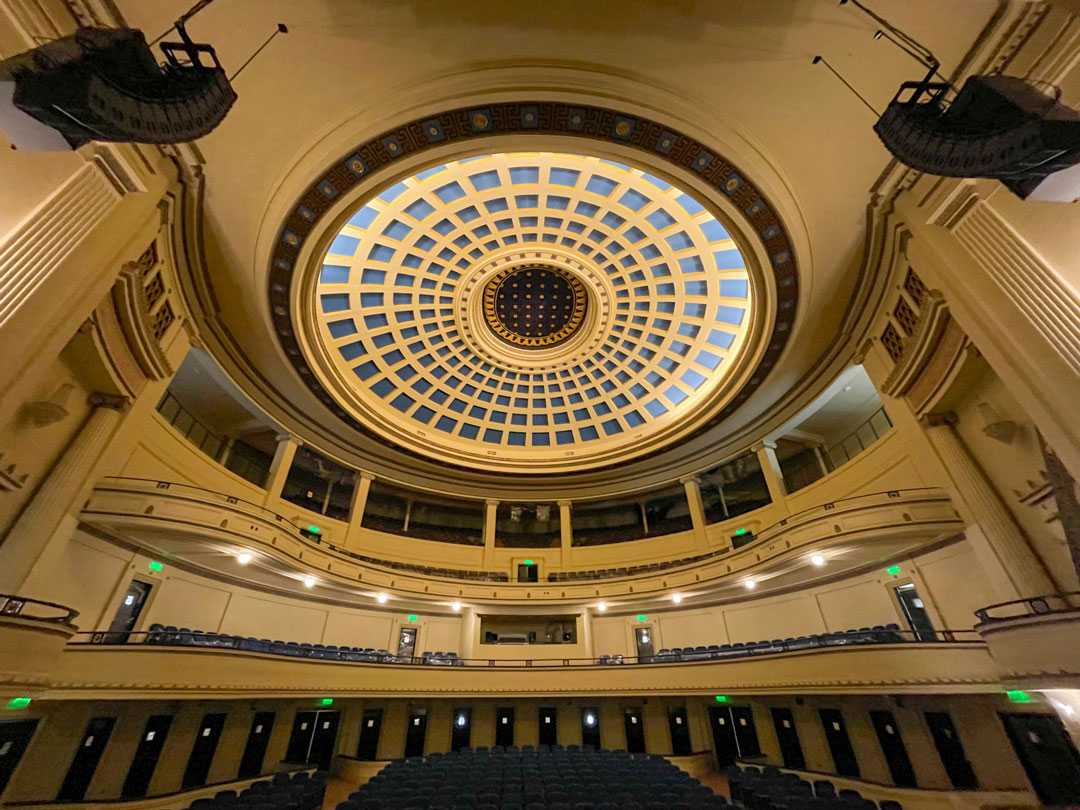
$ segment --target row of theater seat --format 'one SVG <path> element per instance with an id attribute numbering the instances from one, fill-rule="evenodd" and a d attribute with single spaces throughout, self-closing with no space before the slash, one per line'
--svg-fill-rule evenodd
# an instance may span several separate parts
<path id="1" fill-rule="evenodd" d="M 463 663 L 456 652 L 425 652 L 417 658 L 397 656 L 384 649 L 365 648 L 279 640 L 262 639 L 180 628 L 154 623 L 144 639 L 147 644 L 195 646 L 234 649 L 297 657 L 368 663 L 415 663 L 435 665 L 459 665 Z"/>
<path id="2" fill-rule="evenodd" d="M 336 808 L 340 810 L 577 810 L 683 810 L 727 807 L 727 801 L 660 756 L 572 747 L 470 749 L 393 762 Z"/>
<path id="3" fill-rule="evenodd" d="M 325 796 L 325 780 L 320 774 L 311 775 L 304 770 L 291 775 L 285 772 L 276 774 L 273 778 L 255 782 L 239 794 L 231 790 L 221 791 L 212 798 L 198 799 L 189 806 L 189 810 L 320 810 Z"/>
<path id="4" fill-rule="evenodd" d="M 428 576 L 433 576 L 471 581 L 492 582 L 509 582 L 509 574 L 505 572 L 499 572 L 480 570 L 454 569 L 389 560 L 356 553 L 331 543 L 324 543 L 330 548 L 339 553 L 344 554 L 359 561 L 398 571 L 403 571 Z M 317 537 L 306 537 L 320 546 L 324 542 Z"/>
<path id="5" fill-rule="evenodd" d="M 879 803 L 863 798 L 858 791 L 847 789 L 837 791 L 833 783 L 826 780 L 817 780 L 812 783 L 802 779 L 796 774 L 783 772 L 772 766 L 761 768 L 754 766 L 732 766 L 726 770 L 732 799 L 748 810 L 824 810 L 903 810 L 902 805 L 896 801 L 884 800 Z"/>
<path id="6" fill-rule="evenodd" d="M 641 660 L 640 663 L 671 663 L 715 660 L 846 645 L 865 644 L 898 643 L 906 640 L 897 624 L 888 624 L 829 633 L 750 642 L 680 648 L 662 649 L 648 660 Z M 602 655 L 597 659 L 600 665 L 618 665 L 627 662 L 623 655 Z"/>
<path id="7" fill-rule="evenodd" d="M 557 572 L 548 575 L 548 581 L 553 582 L 567 582 L 581 580 L 589 580 L 626 577 L 653 573 L 699 562 L 728 553 L 727 549 L 699 555 L 634 566 L 579 571 Z"/>

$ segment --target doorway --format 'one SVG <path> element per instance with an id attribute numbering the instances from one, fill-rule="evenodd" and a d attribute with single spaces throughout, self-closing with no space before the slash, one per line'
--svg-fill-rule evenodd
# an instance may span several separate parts
<path id="1" fill-rule="evenodd" d="M 689 756 L 692 752 L 692 748 L 686 706 L 676 706 L 668 708 L 668 718 L 672 747 L 673 756 Z"/>
<path id="2" fill-rule="evenodd" d="M 383 709 L 368 709 L 363 712 L 359 739 L 357 747 L 357 759 L 364 761 L 376 761 L 383 715 Z"/>
<path id="3" fill-rule="evenodd" d="M 404 754 L 405 758 L 420 757 L 424 754 L 427 720 L 426 710 L 420 710 L 409 713 Z"/>
<path id="4" fill-rule="evenodd" d="M 454 710 L 453 715 L 451 741 L 451 751 L 456 752 L 469 747 L 471 738 L 471 709 L 467 708 L 459 708 Z"/>
<path id="5" fill-rule="evenodd" d="M 819 714 L 833 761 L 836 774 L 843 776 L 860 777 L 860 769 L 850 739 L 842 713 L 836 709 L 820 709 Z"/>
<path id="6" fill-rule="evenodd" d="M 211 713 L 204 716 L 191 751 L 182 781 L 182 789 L 188 789 L 205 785 L 216 749 L 222 732 L 226 716 L 222 713 Z"/>
<path id="7" fill-rule="evenodd" d="M 651 663 L 655 654 L 654 637 L 653 629 L 650 625 L 643 627 L 636 627 L 634 631 L 635 635 L 636 651 L 638 663 Z"/>
<path id="8" fill-rule="evenodd" d="M 495 745 L 507 748 L 514 745 L 514 708 L 503 707 L 496 709 L 496 718 Z"/>
<path id="9" fill-rule="evenodd" d="M 587 707 L 582 709 L 581 723 L 582 733 L 582 742 L 583 746 L 590 746 L 596 749 L 601 749 L 601 728 L 599 710 L 595 707 Z"/>
<path id="10" fill-rule="evenodd" d="M 774 706 L 771 710 L 771 715 L 781 751 L 784 767 L 799 770 L 805 769 L 805 759 L 791 709 Z"/>
<path id="11" fill-rule="evenodd" d="M 762 755 L 751 706 L 732 706 L 730 710 L 734 729 L 741 757 L 752 757 Z"/>
<path id="12" fill-rule="evenodd" d="M 169 715 L 155 715 L 148 718 L 121 791 L 121 798 L 140 798 L 145 797 L 170 729 L 173 717 Z"/>
<path id="13" fill-rule="evenodd" d="M 638 708 L 625 708 L 624 713 L 624 721 L 627 743 L 627 751 L 631 753 L 644 753 L 646 749 L 642 711 Z"/>
<path id="14" fill-rule="evenodd" d="M 303 765 L 314 765 L 321 770 L 329 770 L 335 748 L 340 714 L 336 711 L 297 711 L 285 757 L 286 762 Z"/>
<path id="15" fill-rule="evenodd" d="M 917 787 L 916 777 L 898 725 L 892 712 L 885 710 L 875 710 L 870 712 L 871 720 L 895 785 L 903 787 Z"/>
<path id="16" fill-rule="evenodd" d="M 1057 716 L 1044 714 L 1017 714 L 1001 713 L 1001 718 L 1011 742 L 1038 797 L 1045 805 L 1070 805 L 1080 802 L 1080 756 Z"/>
<path id="17" fill-rule="evenodd" d="M 401 627 L 400 630 L 397 657 L 400 659 L 411 659 L 415 657 L 415 653 L 418 630 L 414 627 Z"/>
<path id="18" fill-rule="evenodd" d="M 967 759 L 962 742 L 949 714 L 945 712 L 925 712 L 925 718 L 944 768 L 953 787 L 959 789 L 973 790 L 979 786 L 971 764 Z"/>
<path id="19" fill-rule="evenodd" d="M 275 712 L 257 712 L 254 716 L 242 756 L 238 772 L 237 778 L 242 779 L 257 776 L 262 773 L 265 754 L 267 749 L 275 718 Z"/>
<path id="20" fill-rule="evenodd" d="M 57 796 L 57 801 L 79 801 L 83 800 L 115 725 L 116 719 L 111 717 L 98 717 L 90 720 L 82 737 Z"/>
<path id="21" fill-rule="evenodd" d="M 539 744 L 544 745 L 553 746 L 558 744 L 558 729 L 557 725 L 558 719 L 557 710 L 552 707 L 541 707 L 538 712 L 539 738 Z"/>
<path id="22" fill-rule="evenodd" d="M 0 722 L 0 794 L 1 796 L 31 741 L 39 721 L 36 719 Z"/>
<path id="23" fill-rule="evenodd" d="M 713 737 L 717 768 L 722 769 L 734 764 L 739 756 L 738 745 L 731 717 L 730 707 L 713 706 L 709 708 L 710 720 L 710 725 Z"/>
<path id="24" fill-rule="evenodd" d="M 105 635 L 104 642 L 110 644 L 118 644 L 127 643 L 147 602 L 150 593 L 152 589 L 152 584 L 136 580 L 132 580 L 110 625 L 108 633 Z"/>
<path id="25" fill-rule="evenodd" d="M 932 621 L 918 592 L 914 583 L 908 582 L 895 587 L 895 592 L 906 620 L 914 634 L 914 638 L 919 641 L 938 641 Z"/>

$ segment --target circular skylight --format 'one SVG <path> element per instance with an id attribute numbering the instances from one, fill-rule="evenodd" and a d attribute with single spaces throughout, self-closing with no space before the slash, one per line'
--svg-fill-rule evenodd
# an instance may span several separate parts
<path id="1" fill-rule="evenodd" d="M 434 166 L 382 190 L 352 213 L 325 252 L 314 291 L 321 353 L 333 367 L 325 380 L 327 390 L 373 431 L 410 450 L 445 460 L 541 472 L 562 461 L 609 463 L 621 454 L 648 452 L 675 438 L 722 394 L 746 342 L 754 300 L 744 258 L 722 223 L 694 196 L 643 170 L 592 157 L 546 153 L 491 154 Z"/>

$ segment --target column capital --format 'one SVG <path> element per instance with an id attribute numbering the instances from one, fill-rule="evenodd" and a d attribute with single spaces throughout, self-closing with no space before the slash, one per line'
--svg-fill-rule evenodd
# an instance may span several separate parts
<path id="1" fill-rule="evenodd" d="M 692 483 L 695 485 L 700 486 L 701 480 L 698 476 L 694 475 L 692 476 L 685 476 L 678 479 L 680 484 L 685 485 Z"/>
<path id="2" fill-rule="evenodd" d="M 275 439 L 276 443 L 281 444 L 287 442 L 291 442 L 298 446 L 302 446 L 304 444 L 300 439 L 288 432 L 275 434 Z"/>
<path id="3" fill-rule="evenodd" d="M 488 506 L 498 506 L 500 503 L 500 499 L 490 498 L 486 498 L 484 503 Z"/>
<path id="4" fill-rule="evenodd" d="M 756 453 L 764 449 L 770 449 L 774 450 L 778 447 L 776 441 L 768 439 L 764 439 L 752 445 L 751 450 Z"/>
<path id="5" fill-rule="evenodd" d="M 88 397 L 88 402 L 91 407 L 98 408 L 104 408 L 120 412 L 124 412 L 131 404 L 131 398 L 120 395 L 116 395 L 100 392 L 93 392 Z"/>
<path id="6" fill-rule="evenodd" d="M 563 507 L 569 508 L 572 507 L 572 500 L 566 499 L 562 499 L 555 501 L 560 508 Z"/>
<path id="7" fill-rule="evenodd" d="M 373 473 L 359 469 L 358 474 L 358 478 L 369 481 L 373 481 L 377 478 Z"/>

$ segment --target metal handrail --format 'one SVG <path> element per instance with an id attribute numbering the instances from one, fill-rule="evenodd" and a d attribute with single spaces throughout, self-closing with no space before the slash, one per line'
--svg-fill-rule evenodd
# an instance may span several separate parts
<path id="1" fill-rule="evenodd" d="M 15 616 L 53 624 L 73 625 L 74 620 L 80 615 L 78 610 L 62 604 L 11 594 L 0 594 L 0 616 Z M 60 616 L 50 615 L 45 616 L 37 615 L 36 610 L 41 608 L 53 608 L 64 613 Z"/>
<path id="2" fill-rule="evenodd" d="M 976 610 L 975 615 L 981 624 L 998 621 L 1005 621 L 1023 616 L 1055 614 L 1080 609 L 1080 591 L 1070 591 L 1068 592 L 1046 594 L 993 604 Z M 1007 615 L 991 615 L 991 612 L 1006 608 L 1021 611 L 1012 612 Z"/>
<path id="3" fill-rule="evenodd" d="M 832 473 L 851 461 L 882 438 L 894 427 L 892 421 L 884 407 L 881 406 L 851 432 L 826 450 L 827 456 L 834 466 Z M 874 440 L 865 445 L 858 432 L 868 425 L 874 435 Z M 880 433 L 872 423 L 879 414 L 883 415 L 888 425 L 887 429 Z M 849 454 L 844 445 L 853 438 L 858 441 L 860 448 L 855 454 Z M 842 450 L 844 454 L 844 460 L 836 464 L 834 452 L 838 450 Z"/>
<path id="4" fill-rule="evenodd" d="M 308 660 L 326 660 L 338 663 L 358 664 L 503 668 L 538 668 L 641 665 L 679 665 L 689 663 L 716 663 L 789 653 L 802 653 L 857 648 L 892 648 L 918 644 L 986 644 L 974 630 L 936 630 L 933 640 L 921 639 L 915 631 L 883 628 L 841 631 L 788 639 L 659 651 L 649 656 L 620 656 L 541 658 L 467 658 L 427 655 L 401 656 L 382 650 L 283 642 L 182 629 L 176 630 L 136 631 L 119 634 L 103 631 L 83 631 L 75 634 L 78 639 L 69 642 L 70 646 L 123 648 L 128 650 L 201 649 L 252 652 L 280 657 Z"/>

